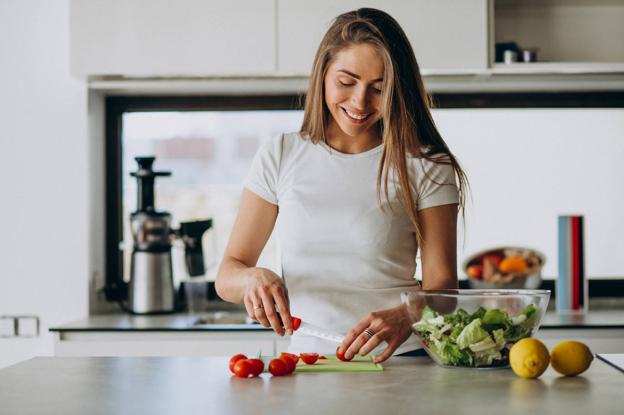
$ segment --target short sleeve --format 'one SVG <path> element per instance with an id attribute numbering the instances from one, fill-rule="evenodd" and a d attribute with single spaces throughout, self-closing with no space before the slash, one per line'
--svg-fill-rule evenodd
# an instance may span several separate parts
<path id="1" fill-rule="evenodd" d="M 281 158 L 283 135 L 280 135 L 263 143 L 256 153 L 248 174 L 243 184 L 243 186 L 270 203 L 278 205 L 277 189 L 279 170 Z"/>
<path id="2" fill-rule="evenodd" d="M 418 204 L 418 210 L 438 206 L 457 203 L 459 202 L 459 194 L 456 182 L 455 172 L 447 156 L 443 156 L 434 160 L 420 159 L 415 159 L 417 176 Z"/>

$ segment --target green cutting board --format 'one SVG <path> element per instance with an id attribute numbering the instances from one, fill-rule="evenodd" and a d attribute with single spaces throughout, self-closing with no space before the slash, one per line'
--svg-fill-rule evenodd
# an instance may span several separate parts
<path id="1" fill-rule="evenodd" d="M 379 372 L 384 370 L 382 365 L 378 363 L 373 363 L 373 356 L 355 356 L 351 361 L 347 362 L 341 361 L 334 356 L 328 354 L 327 359 L 320 359 L 315 363 L 311 365 L 306 364 L 300 359 L 297 365 L 295 373 L 314 372 Z M 265 364 L 265 372 L 267 372 L 269 363 L 271 359 L 276 358 L 271 356 L 261 356 Z"/>

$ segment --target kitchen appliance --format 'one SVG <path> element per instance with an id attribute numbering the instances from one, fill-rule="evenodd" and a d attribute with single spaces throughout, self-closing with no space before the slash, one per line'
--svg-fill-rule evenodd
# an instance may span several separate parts
<path id="1" fill-rule="evenodd" d="M 130 215 L 130 224 L 133 240 L 127 310 L 135 314 L 147 314 L 170 313 L 176 311 L 175 294 L 172 267 L 172 240 L 177 237 L 184 242 L 185 252 L 185 265 L 191 278 L 205 274 L 202 244 L 203 233 L 212 227 L 212 219 L 180 223 L 180 229 L 172 229 L 171 224 L 171 215 L 165 211 L 156 211 L 154 204 L 154 178 L 170 176 L 171 172 L 155 171 L 151 168 L 156 157 L 136 157 L 138 170 L 129 174 L 137 179 L 137 210 Z"/>

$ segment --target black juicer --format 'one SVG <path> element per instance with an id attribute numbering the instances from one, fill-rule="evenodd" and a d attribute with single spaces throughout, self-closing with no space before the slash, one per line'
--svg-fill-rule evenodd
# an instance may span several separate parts
<path id="1" fill-rule="evenodd" d="M 156 211 L 154 204 L 154 182 L 156 177 L 170 176 L 171 172 L 153 171 L 151 167 L 156 157 L 136 157 L 138 170 L 129 174 L 137 179 L 137 210 L 130 215 L 130 223 L 133 239 L 133 247 L 131 261 L 130 280 L 128 290 L 128 308 L 132 313 L 141 314 L 169 313 L 176 311 L 175 302 L 175 292 L 172 268 L 172 238 L 179 238 L 185 243 L 185 264 L 190 277 L 205 275 L 202 245 L 202 236 L 212 225 L 212 219 L 181 223 L 179 229 L 171 229 L 171 215 L 165 211 Z"/>

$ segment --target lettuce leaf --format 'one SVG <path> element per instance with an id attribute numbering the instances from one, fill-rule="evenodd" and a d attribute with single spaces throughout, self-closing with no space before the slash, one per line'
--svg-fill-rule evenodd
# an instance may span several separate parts
<path id="1" fill-rule="evenodd" d="M 465 349 L 471 344 L 478 342 L 489 336 L 488 332 L 481 327 L 482 323 L 480 319 L 475 319 L 466 326 L 462 331 L 457 338 L 456 342 L 460 349 Z"/>

